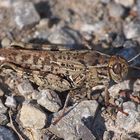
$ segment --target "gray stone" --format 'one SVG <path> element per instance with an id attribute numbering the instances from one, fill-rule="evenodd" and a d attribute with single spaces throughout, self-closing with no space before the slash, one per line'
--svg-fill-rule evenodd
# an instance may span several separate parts
<path id="1" fill-rule="evenodd" d="M 46 114 L 44 112 L 30 104 L 23 104 L 21 109 L 20 111 L 20 115 L 19 119 L 21 122 L 24 128 L 28 128 L 41 129 L 45 126 L 47 119 Z"/>
<path id="2" fill-rule="evenodd" d="M 0 125 L 0 140 L 17 140 L 18 138 L 16 135 L 10 128 L 3 126 Z"/>
<path id="3" fill-rule="evenodd" d="M 134 5 L 135 4 L 135 0 L 115 0 L 115 2 L 120 4 L 126 7 L 130 7 Z"/>
<path id="4" fill-rule="evenodd" d="M 112 0 L 101 0 L 102 3 L 107 4 Z"/>
<path id="5" fill-rule="evenodd" d="M 125 130 L 130 133 L 132 132 L 139 133 L 140 133 L 140 112 L 138 112 L 136 107 L 135 103 L 134 103 L 130 101 L 123 103 L 123 111 L 129 114 L 128 115 L 127 117 L 125 114 L 124 114 L 120 112 L 117 113 L 117 118 L 116 122 L 118 127 L 121 129 L 123 128 Z"/>
<path id="6" fill-rule="evenodd" d="M 109 15 L 112 17 L 116 18 L 117 19 L 121 18 L 124 14 L 125 10 L 122 6 L 113 2 L 109 3 L 111 4 L 108 4 Z"/>
<path id="7" fill-rule="evenodd" d="M 54 91 L 48 89 L 40 91 L 37 101 L 38 103 L 39 104 L 44 107 L 48 110 L 52 112 L 57 112 L 61 107 L 62 106 L 61 101 L 58 95 Z"/>
<path id="8" fill-rule="evenodd" d="M 69 140 L 77 140 L 81 138 L 82 138 L 82 132 L 79 131 L 83 131 L 82 130 L 80 126 L 83 126 L 82 128 L 86 129 L 84 127 L 83 125 L 87 125 L 85 126 L 88 127 L 89 131 L 88 129 L 87 133 L 90 133 L 89 137 L 88 136 L 86 138 L 92 138 L 90 137 L 94 138 L 94 136 L 90 132 L 94 122 L 94 119 L 98 105 L 98 103 L 94 100 L 91 101 L 83 101 L 79 103 L 79 104 L 72 108 L 69 108 L 66 112 L 67 115 L 62 118 L 56 125 L 51 125 L 48 129 L 53 133 L 62 138 Z M 57 117 L 53 119 L 55 120 L 62 112 L 60 111 L 58 116 L 55 116 Z"/>
<path id="9" fill-rule="evenodd" d="M 136 42 L 132 40 L 126 40 L 123 45 L 124 48 L 133 48 L 138 46 L 137 42 Z"/>
<path id="10" fill-rule="evenodd" d="M 136 2 L 136 6 L 137 10 L 138 18 L 140 18 L 140 0 L 137 0 Z"/>
<path id="11" fill-rule="evenodd" d="M 23 27 L 31 26 L 39 22 L 40 18 L 40 17 L 35 8 L 33 4 L 34 3 L 29 2 L 20 1 L 16 2 L 13 4 L 13 5 L 15 16 L 15 21 L 17 25 L 19 28 L 20 29 L 25 28 Z"/>
<path id="12" fill-rule="evenodd" d="M 66 28 L 60 29 L 62 28 L 58 28 L 54 29 L 52 33 L 50 33 L 49 37 L 48 35 L 48 39 L 51 43 L 58 44 L 65 44 L 67 48 L 68 47 L 73 47 L 74 44 L 78 44 L 78 43 L 80 44 L 81 43 L 81 39 L 79 35 L 76 31 Z"/>
<path id="13" fill-rule="evenodd" d="M 118 48 L 118 47 L 122 47 L 125 41 L 124 35 L 120 34 L 118 34 L 115 39 L 114 39 L 112 44 L 114 48 L 115 47 Z"/>
<path id="14" fill-rule="evenodd" d="M 0 114 L 0 125 L 6 125 L 8 123 L 8 119 L 6 115 L 4 114 Z"/>
<path id="15" fill-rule="evenodd" d="M 7 109 L 4 105 L 0 99 L 0 114 L 6 113 L 7 111 Z"/>
<path id="16" fill-rule="evenodd" d="M 84 1 L 86 0 L 81 0 L 80 2 L 76 0 L 71 1 L 73 2 L 69 1 L 64 1 L 66 2 L 60 1 L 56 4 L 55 5 L 54 1 L 49 1 L 50 3 L 54 3 L 50 5 L 53 5 L 51 10 L 53 14 L 54 15 L 60 19 L 62 20 L 60 21 L 64 21 L 66 26 L 70 24 L 75 24 L 75 26 L 78 30 L 77 26 L 78 28 L 82 22 L 85 23 L 89 22 L 94 20 L 94 16 L 96 18 L 98 18 L 98 16 L 97 14 L 103 13 L 102 12 L 103 9 L 97 12 L 98 11 L 92 9 L 96 9 L 96 6 L 98 6 L 99 0 L 88 0 Z M 96 13 L 96 17 L 95 15 Z M 92 4 L 93 3 L 95 4 Z"/>
<path id="17" fill-rule="evenodd" d="M 81 138 L 81 139 L 86 140 L 96 140 L 95 136 L 94 136 L 90 130 L 84 125 L 80 125 L 77 127 L 77 131 Z"/>
<path id="18" fill-rule="evenodd" d="M 131 39 L 136 38 L 140 36 L 140 21 L 138 21 L 132 22 L 134 21 L 130 22 L 126 24 L 124 24 L 124 26 L 123 30 L 125 35 L 127 39 Z"/>
<path id="19" fill-rule="evenodd" d="M 102 35 L 106 33 L 105 28 L 106 30 L 105 26 L 106 28 L 106 22 L 100 21 L 98 22 L 96 22 L 92 24 L 84 24 L 81 26 L 81 30 L 82 32 L 86 32 L 90 34 L 95 33 L 95 35 L 98 34 L 96 35 L 102 37 L 100 39 L 105 35 Z"/>
<path id="20" fill-rule="evenodd" d="M 140 112 L 140 105 L 138 105 L 137 108 L 138 112 Z"/>
<path id="21" fill-rule="evenodd" d="M 33 91 L 34 93 L 34 90 L 30 82 L 27 80 L 25 82 L 25 79 L 22 83 L 17 86 L 18 89 L 21 95 L 26 96 L 32 93 Z"/>
<path id="22" fill-rule="evenodd" d="M 96 21 L 92 23 L 83 23 L 80 27 L 81 33 L 82 31 L 82 36 L 84 36 L 84 34 L 88 34 L 86 36 L 88 35 L 89 36 L 88 39 L 89 38 L 89 42 L 93 40 L 93 35 L 94 37 L 94 41 L 93 41 L 95 44 L 101 41 L 102 42 L 103 40 L 103 42 L 108 39 L 108 31 L 107 31 L 110 27 L 109 28 L 110 24 L 109 25 L 108 21 L 103 20 L 101 21 L 97 21 L 96 23 Z M 109 45 L 105 45 L 108 43 L 102 43 L 102 47 L 105 48 L 111 47 Z M 88 40 L 86 37 L 85 38 L 88 42 Z M 93 47 L 94 49 L 94 46 L 90 47 L 92 48 Z"/>

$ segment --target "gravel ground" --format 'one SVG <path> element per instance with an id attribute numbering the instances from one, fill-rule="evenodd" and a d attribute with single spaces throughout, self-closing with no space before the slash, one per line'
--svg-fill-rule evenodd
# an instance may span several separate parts
<path id="1" fill-rule="evenodd" d="M 12 69 L 5 69 L 0 72 L 0 140 L 16 140 L 20 139 L 33 140 L 97 140 L 140 140 L 140 69 L 130 68 L 127 80 L 120 83 L 111 85 L 109 89 L 110 96 L 115 100 L 109 101 L 119 107 L 118 111 L 113 106 L 106 108 L 100 105 L 101 100 L 88 100 L 82 101 L 78 104 L 72 104 L 66 109 L 67 113 L 65 115 L 56 125 L 52 124 L 53 120 L 62 113 L 62 108 L 64 104 L 65 96 L 59 96 L 60 93 L 44 88 L 39 90 L 27 79 L 21 76 L 18 76 Z M 88 44 L 89 47 L 95 50 L 111 55 L 117 54 L 123 57 L 128 61 L 138 54 L 140 50 L 140 0 L 62 0 L 15 0 L 0 0 L 0 37 L 1 47 L 5 47 L 9 40 L 5 39 L 8 38 L 12 41 L 21 41 L 27 43 L 37 43 L 41 44 L 45 43 L 62 44 L 67 48 L 79 49 L 79 44 Z M 140 67 L 140 57 L 138 57 L 132 61 L 130 65 Z M 99 94 L 104 96 L 104 91 Z M 124 113 L 119 109 L 123 108 Z M 113 115 L 109 113 L 113 111 Z"/>

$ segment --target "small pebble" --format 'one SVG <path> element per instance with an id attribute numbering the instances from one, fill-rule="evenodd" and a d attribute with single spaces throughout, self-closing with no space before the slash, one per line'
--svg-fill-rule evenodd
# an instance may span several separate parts
<path id="1" fill-rule="evenodd" d="M 126 24 L 125 23 L 123 27 L 124 33 L 127 39 L 132 39 L 136 38 L 140 36 L 140 21 L 139 20 L 134 22 L 133 21 Z"/>
<path id="2" fill-rule="evenodd" d="M 138 43 L 132 40 L 126 40 L 123 45 L 124 48 L 131 48 L 139 46 L 138 45 Z"/>
<path id="3" fill-rule="evenodd" d="M 6 125 L 8 122 L 9 121 L 6 115 L 4 114 L 0 114 L 0 125 Z"/>
<path id="4" fill-rule="evenodd" d="M 30 2 L 18 1 L 14 3 L 13 8 L 14 8 L 15 20 L 16 23 L 20 30 L 21 29 L 25 27 L 33 25 L 39 22 L 40 18 L 40 17 L 35 8 L 32 2 Z"/>
<path id="5" fill-rule="evenodd" d="M 137 107 L 138 112 L 140 112 L 140 103 Z"/>
<path id="6" fill-rule="evenodd" d="M 140 0 L 137 0 L 136 3 L 136 5 L 138 17 L 140 20 Z"/>
<path id="7" fill-rule="evenodd" d="M 21 122 L 24 128 L 28 128 L 41 129 L 45 126 L 47 119 L 46 114 L 44 112 L 30 104 L 23 104 L 21 109 L 20 111 L 20 115 L 19 119 Z"/>
<path id="8" fill-rule="evenodd" d="M 107 34 L 106 29 L 109 27 L 107 26 L 106 28 L 106 26 L 108 23 L 104 21 L 99 21 L 97 22 L 96 22 L 92 24 L 85 23 L 81 25 L 81 29 L 80 30 L 85 34 L 89 34 L 89 36 L 93 37 L 93 32 L 94 34 L 96 39 L 99 40 L 104 40 L 105 39 Z"/>
<path id="9" fill-rule="evenodd" d="M 7 109 L 4 105 L 0 99 L 0 114 L 6 113 L 7 111 Z"/>
<path id="10" fill-rule="evenodd" d="M 34 90 L 31 84 L 28 80 L 24 81 L 16 87 L 18 88 L 20 94 L 24 96 L 26 96 L 32 93 Z"/>
<path id="11" fill-rule="evenodd" d="M 135 4 L 135 0 L 115 0 L 115 2 L 120 4 L 126 7 L 131 7 Z"/>
<path id="12" fill-rule="evenodd" d="M 61 106 L 61 101 L 59 97 L 55 92 L 48 89 L 46 90 L 42 90 L 39 95 L 37 101 L 37 103 L 44 107 L 48 110 L 52 112 L 56 112 L 60 109 L 62 105 Z"/>
<path id="13" fill-rule="evenodd" d="M 103 136 L 103 140 L 111 140 L 112 139 L 111 136 L 112 138 L 111 133 L 110 131 L 105 131 Z"/>
<path id="14" fill-rule="evenodd" d="M 9 47 L 10 47 L 11 40 L 7 38 L 3 38 L 1 42 L 2 47 L 6 47 L 4 48 Z"/>
<path id="15" fill-rule="evenodd" d="M 122 47 L 125 41 L 124 35 L 120 34 L 118 34 L 115 39 L 114 39 L 112 44 L 115 48 Z"/>
<path id="16" fill-rule="evenodd" d="M 72 47 L 75 47 L 74 44 L 78 44 L 79 43 L 80 45 L 81 39 L 79 35 L 76 31 L 68 29 L 69 28 L 64 28 L 62 29 L 56 29 L 51 33 L 50 34 L 48 37 L 48 39 L 51 43 L 58 44 L 62 44 L 67 45 L 65 46 L 70 48 Z"/>
<path id="17" fill-rule="evenodd" d="M 128 132 L 130 133 L 131 132 L 140 133 L 140 112 L 138 112 L 136 106 L 134 102 L 129 101 L 124 103 L 123 104 L 123 111 L 126 113 L 128 113 L 128 116 L 121 112 L 118 112 L 117 114 L 117 118 L 116 122 L 119 127 L 124 129 Z"/>
<path id="18" fill-rule="evenodd" d="M 6 106 L 12 108 L 16 108 L 17 104 L 15 98 L 12 96 L 7 96 L 5 103 Z"/>
<path id="19" fill-rule="evenodd" d="M 137 93 L 140 93 L 140 79 L 137 79 L 134 84 L 133 87 L 133 91 Z"/>
<path id="20" fill-rule="evenodd" d="M 135 111 L 136 110 L 136 106 L 134 102 L 129 101 L 124 103 L 123 104 L 123 110 L 127 112 L 130 111 L 134 110 Z"/>
<path id="21" fill-rule="evenodd" d="M 125 9 L 119 4 L 117 4 L 113 2 L 111 3 L 109 3 L 108 6 L 109 13 L 110 17 L 112 17 L 116 19 L 117 19 L 121 18 L 124 14 L 125 13 Z"/>
<path id="22" fill-rule="evenodd" d="M 110 96 L 114 98 L 117 97 L 121 89 L 122 90 L 127 90 L 125 89 L 129 90 L 133 90 L 131 88 L 133 87 L 130 87 L 130 81 L 128 80 L 124 80 L 126 81 L 121 82 L 110 87 L 109 90 Z"/>
<path id="23" fill-rule="evenodd" d="M 101 32 L 102 34 L 105 28 L 106 23 L 102 21 L 98 22 L 97 22 L 93 24 L 83 24 L 81 27 L 81 31 L 86 33 L 90 33 L 94 32 L 100 34 Z"/>

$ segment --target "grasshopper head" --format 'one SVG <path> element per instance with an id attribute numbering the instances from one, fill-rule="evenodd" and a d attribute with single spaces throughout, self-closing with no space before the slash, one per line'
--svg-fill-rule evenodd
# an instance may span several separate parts
<path id="1" fill-rule="evenodd" d="M 118 83 L 125 79 L 128 73 L 128 65 L 127 61 L 123 58 L 122 58 L 119 56 L 111 56 L 110 60 L 109 61 L 108 66 L 109 74 L 112 79 L 113 80 L 117 83 Z"/>

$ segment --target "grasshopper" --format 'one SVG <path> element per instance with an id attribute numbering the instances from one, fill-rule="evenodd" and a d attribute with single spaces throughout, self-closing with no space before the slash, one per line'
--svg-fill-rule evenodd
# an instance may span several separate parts
<path id="1" fill-rule="evenodd" d="M 64 91 L 72 91 L 69 96 L 77 99 L 82 98 L 91 98 L 92 88 L 99 85 L 103 85 L 106 89 L 108 87 L 108 83 L 112 80 L 117 83 L 118 83 L 125 79 L 128 74 L 129 65 L 127 61 L 123 58 L 117 55 L 110 56 L 100 52 L 92 50 L 74 50 L 66 49 L 60 46 L 52 45 L 45 45 L 40 47 L 43 49 L 38 49 L 40 44 L 31 44 L 19 43 L 15 42 L 11 43 L 9 48 L 0 48 L 0 66 L 1 68 L 5 67 L 9 67 L 21 74 L 27 74 L 29 80 L 36 83 L 38 86 L 47 88 L 61 92 Z"/>

